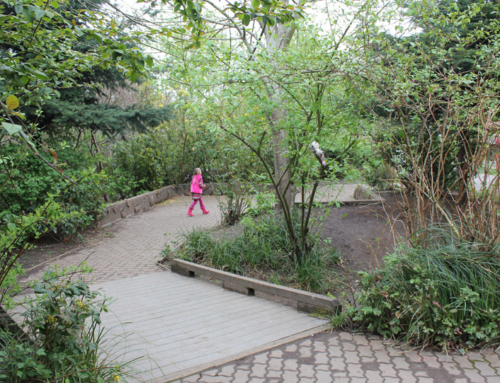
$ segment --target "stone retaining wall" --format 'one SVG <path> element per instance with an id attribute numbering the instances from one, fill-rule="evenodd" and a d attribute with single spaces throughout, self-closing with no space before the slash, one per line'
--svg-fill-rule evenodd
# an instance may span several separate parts
<path id="1" fill-rule="evenodd" d="M 147 193 L 142 194 L 131 198 L 120 201 L 108 206 L 104 210 L 103 215 L 99 222 L 99 227 L 104 227 L 121 219 L 151 209 L 153 206 L 166 200 L 178 196 L 190 196 L 190 184 L 181 184 L 179 185 L 172 185 Z M 209 187 L 204 191 L 203 195 L 213 195 L 217 188 L 217 184 L 208 184 Z"/>

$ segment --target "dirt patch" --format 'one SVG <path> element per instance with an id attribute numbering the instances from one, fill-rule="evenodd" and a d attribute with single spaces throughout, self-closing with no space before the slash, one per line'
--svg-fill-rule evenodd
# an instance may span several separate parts
<path id="1" fill-rule="evenodd" d="M 385 193 L 386 202 L 382 204 L 358 205 L 347 205 L 332 209 L 329 216 L 325 220 L 321 233 L 322 238 L 331 238 L 331 245 L 339 252 L 349 268 L 354 271 L 367 271 L 383 266 L 382 257 L 393 250 L 397 237 L 405 233 L 403 224 L 398 219 L 399 212 L 397 208 L 395 197 L 392 193 Z"/>
<path id="2" fill-rule="evenodd" d="M 118 230 L 117 225 L 112 225 L 105 228 L 90 228 L 80 233 L 71 240 L 64 242 L 59 242 L 47 235 L 41 238 L 35 243 L 33 248 L 27 251 L 20 257 L 19 262 L 26 271 L 26 277 L 37 271 L 38 266 L 54 258 L 67 256 L 82 248 L 93 246 L 98 242 L 106 238 L 112 238 Z"/>

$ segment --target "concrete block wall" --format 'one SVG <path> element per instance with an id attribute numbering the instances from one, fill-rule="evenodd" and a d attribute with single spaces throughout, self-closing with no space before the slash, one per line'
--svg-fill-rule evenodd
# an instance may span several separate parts
<path id="1" fill-rule="evenodd" d="M 99 222 L 99 226 L 103 227 L 124 218 L 150 209 L 155 205 L 164 201 L 165 200 L 178 196 L 190 196 L 190 184 L 182 184 L 178 185 L 170 185 L 160 189 L 147 193 L 142 194 L 131 198 L 120 201 L 106 207 L 102 217 Z M 210 186 L 202 193 L 205 195 L 213 195 L 217 188 L 217 184 L 207 184 Z"/>

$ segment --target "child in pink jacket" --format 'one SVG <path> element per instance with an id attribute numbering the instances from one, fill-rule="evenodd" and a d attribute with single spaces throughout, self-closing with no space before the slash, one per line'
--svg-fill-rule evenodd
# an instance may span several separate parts
<path id="1" fill-rule="evenodd" d="M 208 214 L 210 211 L 206 210 L 201 196 L 202 196 L 203 188 L 206 186 L 203 184 L 202 173 L 200 168 L 195 168 L 194 173 L 191 184 L 191 190 L 193 201 L 188 211 L 187 215 L 193 217 L 192 211 L 199 200 L 200 206 L 204 214 Z"/>

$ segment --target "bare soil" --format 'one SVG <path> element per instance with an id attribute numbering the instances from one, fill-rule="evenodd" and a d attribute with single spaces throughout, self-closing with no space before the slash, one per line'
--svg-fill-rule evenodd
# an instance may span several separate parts
<path id="1" fill-rule="evenodd" d="M 56 240 L 49 235 L 42 237 L 35 243 L 33 248 L 24 252 L 20 257 L 19 261 L 26 272 L 25 276 L 29 276 L 31 272 L 36 272 L 35 268 L 40 265 L 54 258 L 67 256 L 83 247 L 90 247 L 104 238 L 112 237 L 116 231 L 115 227 L 112 225 L 105 228 L 89 228 L 75 236 L 74 238 L 65 242 L 61 242 Z"/>
<path id="2" fill-rule="evenodd" d="M 357 205 L 345 205 L 331 210 L 330 214 L 326 219 L 320 235 L 325 239 L 330 238 L 332 246 L 339 252 L 347 267 L 353 271 L 369 271 L 383 266 L 383 256 L 392 251 L 398 237 L 405 234 L 403 223 L 398 220 L 399 213 L 394 195 L 390 193 L 384 193 L 385 203 L 381 204 Z"/>

